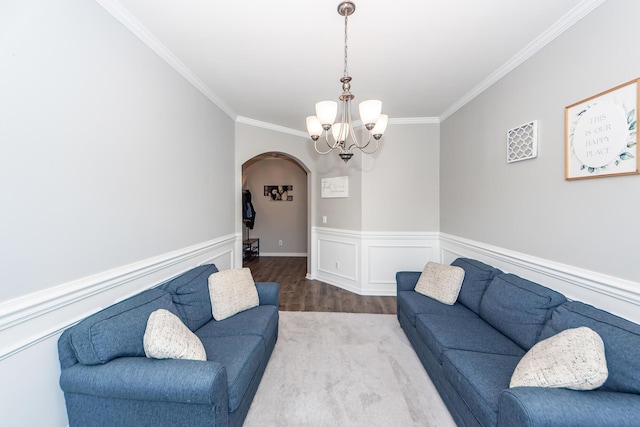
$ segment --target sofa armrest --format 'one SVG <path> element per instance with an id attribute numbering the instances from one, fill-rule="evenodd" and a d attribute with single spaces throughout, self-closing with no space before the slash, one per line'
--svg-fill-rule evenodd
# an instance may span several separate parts
<path id="1" fill-rule="evenodd" d="M 61 371 L 60 386 L 65 393 L 75 393 L 108 398 L 127 399 L 142 401 L 171 402 L 210 405 L 218 406 L 223 413 L 228 413 L 227 372 L 221 364 L 211 361 L 178 360 L 174 359 L 152 359 L 144 357 L 125 357 L 115 359 L 100 365 L 87 365 L 77 364 Z"/>
<path id="2" fill-rule="evenodd" d="M 598 391 L 580 391 L 557 388 L 519 387 L 502 391 L 500 399 L 498 426 L 528 426 L 563 427 L 567 426 L 598 427 L 605 425 L 626 426 L 638 425 L 640 418 L 640 395 L 625 393 Z"/>
<path id="3" fill-rule="evenodd" d="M 273 282 L 256 282 L 256 287 L 258 292 L 260 305 L 273 305 L 278 307 L 279 301 L 279 292 L 280 284 Z"/>
<path id="4" fill-rule="evenodd" d="M 414 290 L 416 284 L 422 272 L 408 271 L 401 271 L 396 273 L 396 277 L 397 291 L 407 291 Z"/>

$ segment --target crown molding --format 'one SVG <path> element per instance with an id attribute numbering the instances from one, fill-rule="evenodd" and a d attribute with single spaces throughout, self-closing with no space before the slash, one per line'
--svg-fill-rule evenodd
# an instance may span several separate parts
<path id="1" fill-rule="evenodd" d="M 307 132 L 305 132 L 281 126 L 270 123 L 249 118 L 242 116 L 238 116 L 235 120 L 237 123 L 241 123 L 253 126 L 267 129 L 296 136 L 299 136 L 304 138 L 308 138 L 309 136 Z"/>
<path id="2" fill-rule="evenodd" d="M 439 120 L 442 122 L 502 78 L 527 60 L 595 9 L 607 0 L 584 0 L 565 15 L 558 21 L 530 43 L 503 65 L 491 74 L 484 80 L 452 105 L 440 115 Z"/>
<path id="3" fill-rule="evenodd" d="M 116 0 L 95 0 L 100 5 L 161 58 L 165 61 L 198 90 L 218 107 L 233 120 L 237 119 L 238 114 L 220 98 L 199 78 L 162 43 L 156 38 Z"/>
<path id="4" fill-rule="evenodd" d="M 607 0 L 584 0 L 489 76 L 447 109 L 438 117 L 393 118 L 389 118 L 389 124 L 399 125 L 416 124 L 439 124 L 520 65 Z M 306 132 L 285 127 L 240 116 L 220 98 L 164 45 L 158 40 L 116 0 L 95 0 L 99 4 L 181 75 L 232 119 L 237 122 L 306 138 Z M 354 122 L 355 127 L 362 126 L 358 122 Z"/>
<path id="5" fill-rule="evenodd" d="M 410 117 L 408 118 L 389 118 L 389 124 L 400 125 L 423 124 L 440 124 L 440 117 Z"/>

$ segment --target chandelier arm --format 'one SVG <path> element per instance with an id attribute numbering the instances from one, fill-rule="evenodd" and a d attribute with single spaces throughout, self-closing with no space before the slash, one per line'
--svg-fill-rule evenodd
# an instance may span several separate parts
<path id="1" fill-rule="evenodd" d="M 329 148 L 327 151 L 320 151 L 317 146 L 317 141 L 314 141 L 314 148 L 317 153 L 323 155 L 330 153 L 335 147 L 330 146 L 328 142 L 327 140 L 327 144 Z"/>
<path id="2" fill-rule="evenodd" d="M 337 140 L 332 143 L 330 143 L 330 133 L 327 129 L 327 131 L 325 131 L 325 140 L 327 147 L 329 147 L 330 150 L 333 150 L 339 147 L 339 141 L 337 141 Z"/>
<path id="3" fill-rule="evenodd" d="M 361 150 L 361 148 L 358 141 L 354 131 L 353 126 L 350 126 L 349 130 L 349 134 L 351 138 L 352 142 L 353 143 L 349 146 L 348 151 L 351 151 L 353 147 L 355 147 Z"/>
<path id="4" fill-rule="evenodd" d="M 371 140 L 371 138 L 370 138 L 366 145 L 359 149 L 364 153 L 367 154 L 372 154 L 376 152 L 378 150 L 379 146 L 379 140 L 378 140 L 374 138 L 375 142 L 375 148 L 371 151 L 366 151 L 365 148 L 370 144 Z"/>

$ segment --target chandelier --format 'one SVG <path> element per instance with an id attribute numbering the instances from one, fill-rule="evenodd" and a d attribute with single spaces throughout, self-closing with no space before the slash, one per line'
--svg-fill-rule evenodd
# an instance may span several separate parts
<path id="1" fill-rule="evenodd" d="M 358 149 L 367 154 L 372 154 L 378 149 L 380 140 L 387 126 L 388 116 L 381 113 L 383 103 L 379 100 L 370 100 L 364 101 L 359 104 L 360 119 L 364 126 L 369 132 L 367 143 L 359 143 L 353 128 L 351 110 L 351 102 L 355 97 L 350 91 L 351 87 L 350 82 L 352 78 L 348 74 L 347 55 L 348 51 L 347 46 L 347 31 L 348 17 L 355 12 L 355 4 L 350 1 L 344 1 L 338 5 L 337 11 L 344 19 L 344 73 L 341 79 L 343 93 L 339 98 L 341 105 L 340 121 L 334 124 L 337 116 L 338 104 L 334 101 L 323 101 L 316 104 L 316 115 L 307 117 L 306 121 L 308 133 L 314 142 L 314 148 L 318 154 L 327 154 L 334 150 L 338 150 L 339 155 L 346 163 L 353 155 L 353 150 Z M 327 148 L 321 143 L 322 150 L 317 147 L 319 139 L 325 140 Z"/>

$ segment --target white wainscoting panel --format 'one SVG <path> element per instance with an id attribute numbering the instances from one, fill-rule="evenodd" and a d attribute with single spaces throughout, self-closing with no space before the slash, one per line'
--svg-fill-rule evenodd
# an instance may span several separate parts
<path id="1" fill-rule="evenodd" d="M 570 299 L 584 302 L 635 322 L 640 323 L 640 284 L 623 279 L 516 252 L 474 241 L 445 234 L 441 234 L 440 238 L 441 258 L 443 263 L 449 263 L 458 257 L 464 257 L 473 258 L 499 268 L 505 272 L 514 274 L 558 291 Z"/>
<path id="2" fill-rule="evenodd" d="M 312 228 L 312 242 L 317 251 L 311 262 L 311 278 L 325 282 L 362 295 L 396 295 L 395 275 L 397 271 L 410 270 L 421 271 L 428 261 L 439 261 L 439 248 L 438 233 L 417 232 L 413 233 L 381 232 L 363 232 L 316 227 Z"/>
<path id="3" fill-rule="evenodd" d="M 324 229 L 311 235 L 316 237 L 313 243 L 316 250 L 315 275 L 317 279 L 334 285 L 353 292 L 359 293 L 359 265 L 360 241 L 358 233 L 347 231 L 332 229 Z"/>
<path id="4" fill-rule="evenodd" d="M 439 246 L 438 233 L 363 233 L 363 272 L 362 295 L 396 295 L 396 287 L 395 276 L 398 271 L 421 271 L 428 261 L 439 262 Z"/>

